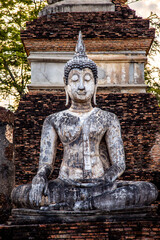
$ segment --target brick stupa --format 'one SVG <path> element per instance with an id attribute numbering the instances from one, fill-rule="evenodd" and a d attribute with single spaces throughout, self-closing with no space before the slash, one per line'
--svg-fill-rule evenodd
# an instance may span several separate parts
<path id="1" fill-rule="evenodd" d="M 144 66 L 146 62 L 146 56 L 150 48 L 154 38 L 155 30 L 149 27 L 149 20 L 136 16 L 135 11 L 131 10 L 123 1 L 98 0 L 94 3 L 90 0 L 76 1 L 70 0 L 54 2 L 56 1 L 48 1 L 51 3 L 41 11 L 39 18 L 27 23 L 27 29 L 21 32 L 21 38 L 24 44 L 32 70 L 30 90 L 63 88 L 63 70 L 65 62 L 73 56 L 79 30 L 81 30 L 83 35 L 88 56 L 97 63 L 99 70 L 99 89 L 106 87 L 106 91 L 111 92 L 145 92 L 146 87 L 144 83 Z"/>

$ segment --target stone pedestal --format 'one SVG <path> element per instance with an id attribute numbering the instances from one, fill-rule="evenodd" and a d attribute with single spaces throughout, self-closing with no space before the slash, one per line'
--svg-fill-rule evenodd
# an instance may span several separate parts
<path id="1" fill-rule="evenodd" d="M 12 239 L 13 240 L 24 240 L 33 239 L 31 240 L 61 239 L 65 240 L 70 239 L 76 239 L 74 240 L 80 239 L 84 240 L 89 239 L 95 240 L 99 239 L 104 240 L 122 240 L 126 239 L 147 240 L 160 239 L 160 217 L 152 218 L 148 216 L 144 217 L 145 218 L 127 219 L 127 220 L 115 218 L 110 217 L 104 221 L 98 221 L 94 222 L 90 221 L 69 223 L 51 223 L 45 224 L 47 223 L 40 224 L 6 225 L 0 226 L 0 240 Z"/>
<path id="2" fill-rule="evenodd" d="M 109 220 L 111 221 L 115 221 L 120 220 L 118 221 L 137 220 L 143 220 L 149 218 L 153 220 L 153 219 L 157 219 L 157 212 L 156 214 L 157 208 L 155 207 L 148 206 L 144 207 L 137 207 L 129 208 L 129 207 L 124 210 L 101 211 L 96 210 L 88 211 L 47 211 L 41 210 L 25 209 L 21 208 L 17 209 L 12 209 L 12 215 L 7 223 L 13 225 L 18 224 L 22 225 L 27 224 L 35 224 L 60 223 L 64 223 L 85 222 L 105 222 Z"/>

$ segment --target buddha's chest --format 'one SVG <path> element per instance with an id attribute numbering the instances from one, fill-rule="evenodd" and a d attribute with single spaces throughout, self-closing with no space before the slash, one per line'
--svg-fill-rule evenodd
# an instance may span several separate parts
<path id="1" fill-rule="evenodd" d="M 56 130 L 59 137 L 63 144 L 68 144 L 77 141 L 78 141 L 80 145 L 81 140 L 82 141 L 84 142 L 90 139 L 90 141 L 97 142 L 101 141 L 100 140 L 103 136 L 106 131 L 106 126 L 103 121 L 103 119 L 99 118 L 99 115 L 94 114 L 94 117 L 93 115 L 87 118 L 83 119 L 82 119 L 78 117 L 72 116 L 68 114 L 64 117 L 61 118 L 59 123 L 55 125 Z"/>

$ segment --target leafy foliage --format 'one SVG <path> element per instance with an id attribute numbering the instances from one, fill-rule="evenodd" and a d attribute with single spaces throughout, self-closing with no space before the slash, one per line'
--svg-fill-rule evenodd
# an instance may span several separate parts
<path id="1" fill-rule="evenodd" d="M 156 14 L 151 12 L 150 16 L 148 18 L 150 21 L 150 26 L 154 28 L 156 32 L 154 42 L 153 40 L 152 46 L 148 55 L 148 61 L 145 67 L 145 81 L 148 86 L 148 90 L 147 91 L 152 93 L 156 96 L 159 103 L 160 105 L 160 65 L 158 60 L 158 56 L 160 56 L 160 17 Z M 143 0 L 128 0 L 127 4 L 129 4 L 141 1 Z"/>
<path id="2" fill-rule="evenodd" d="M 26 91 L 26 84 L 28 84 L 30 80 L 30 68 L 27 61 L 27 57 L 22 43 L 20 37 L 20 31 L 25 28 L 26 22 L 32 20 L 36 18 L 39 12 L 44 6 L 46 0 L 1 0 L 0 5 L 0 91 L 2 96 L 5 97 L 9 96 L 10 94 L 14 96 L 15 101 L 14 108 L 18 102 L 20 98 Z"/>
<path id="3" fill-rule="evenodd" d="M 151 13 L 150 17 L 149 17 L 151 25 L 155 28 L 156 32 L 156 36 L 153 42 L 149 55 L 148 62 L 145 69 L 145 77 L 146 83 L 148 86 L 148 92 L 151 92 L 156 95 L 160 105 L 160 68 L 158 60 L 155 62 L 155 58 L 158 56 L 160 56 L 160 17 L 156 15 L 158 14 Z M 158 62 L 157 66 L 156 63 L 156 62 Z"/>

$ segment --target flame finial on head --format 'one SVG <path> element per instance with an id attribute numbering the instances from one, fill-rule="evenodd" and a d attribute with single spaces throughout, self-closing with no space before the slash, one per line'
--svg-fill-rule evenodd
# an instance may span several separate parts
<path id="1" fill-rule="evenodd" d="M 81 31 L 80 30 L 75 52 L 75 54 L 72 60 L 69 60 L 66 64 L 64 68 L 64 79 L 65 85 L 68 85 L 68 80 L 69 72 L 73 69 L 78 69 L 83 70 L 81 69 L 87 68 L 91 69 L 92 72 L 94 76 L 95 84 L 97 83 L 97 68 L 96 64 L 92 60 L 87 57 L 85 50 L 85 46 L 83 42 L 82 35 Z"/>
<path id="2" fill-rule="evenodd" d="M 76 53 L 75 54 L 75 58 L 76 56 L 81 57 L 87 57 L 86 53 L 85 52 L 85 46 L 83 42 L 82 35 L 81 31 L 79 31 L 79 35 L 76 47 L 75 51 Z"/>

